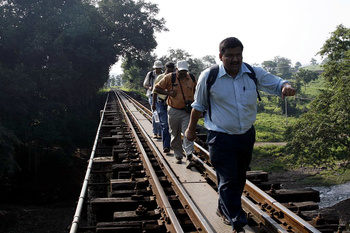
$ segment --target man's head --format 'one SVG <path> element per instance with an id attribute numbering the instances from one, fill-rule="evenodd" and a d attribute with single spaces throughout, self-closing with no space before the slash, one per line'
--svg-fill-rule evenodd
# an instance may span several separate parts
<path id="1" fill-rule="evenodd" d="M 181 60 L 177 62 L 177 71 L 180 78 L 185 77 L 187 77 L 188 68 L 188 64 L 186 60 Z"/>
<path id="2" fill-rule="evenodd" d="M 167 62 L 165 65 L 166 70 L 165 71 L 166 74 L 171 73 L 175 71 L 175 64 L 172 62 Z"/>
<path id="3" fill-rule="evenodd" d="M 234 37 L 229 37 L 222 41 L 219 46 L 219 52 L 220 50 L 219 57 L 221 61 L 222 61 L 227 73 L 235 77 L 239 71 L 243 61 L 243 45 L 240 40 Z"/>
<path id="4" fill-rule="evenodd" d="M 219 48 L 220 54 L 224 54 L 226 49 L 231 48 L 233 48 L 240 47 L 243 53 L 243 45 L 240 40 L 234 37 L 230 37 L 225 39 L 220 43 Z"/>
<path id="5" fill-rule="evenodd" d="M 161 61 L 160 60 L 156 60 L 158 61 L 155 61 L 153 67 L 156 71 L 157 74 L 160 74 L 163 67 L 163 65 Z"/>

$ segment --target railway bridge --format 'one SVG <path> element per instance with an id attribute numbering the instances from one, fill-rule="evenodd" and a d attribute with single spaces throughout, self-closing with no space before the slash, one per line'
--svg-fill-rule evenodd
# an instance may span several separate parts
<path id="1" fill-rule="evenodd" d="M 174 155 L 170 153 L 163 153 L 161 139 L 152 139 L 151 111 L 127 94 L 119 90 L 114 90 L 109 93 L 103 108 L 99 125 L 76 209 L 70 229 L 70 233 L 81 232 L 129 232 L 232 232 L 231 227 L 225 224 L 216 214 L 218 195 L 217 191 L 215 170 L 211 166 L 207 151 L 201 139 L 206 133 L 200 132 L 195 144 L 195 151 L 190 159 L 177 164 Z M 245 232 L 344 232 L 343 227 L 338 224 L 339 220 L 333 212 L 329 215 L 318 212 L 319 192 L 311 189 L 301 190 L 283 190 L 279 184 L 269 184 L 267 173 L 262 171 L 251 171 L 247 173 L 248 179 L 242 198 L 242 204 L 250 222 L 245 228 Z"/>

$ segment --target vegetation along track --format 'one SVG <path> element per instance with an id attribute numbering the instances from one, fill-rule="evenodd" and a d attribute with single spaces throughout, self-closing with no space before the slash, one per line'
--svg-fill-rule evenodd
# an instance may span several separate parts
<path id="1" fill-rule="evenodd" d="M 69 232 L 219 232 L 207 221 L 209 217 L 204 215 L 186 191 L 174 171 L 134 116 L 135 112 L 122 102 L 134 103 L 140 113 L 150 120 L 151 111 L 121 91 L 116 91 L 109 93 L 103 110 L 87 171 L 71 227 Z M 342 227 L 338 225 L 338 219 L 334 213 L 317 213 L 319 197 L 319 193 L 314 190 L 281 190 L 279 184 L 269 184 L 267 173 L 260 171 L 250 171 L 248 175 L 247 184 L 242 197 L 243 207 L 247 214 L 252 232 L 327 232 L 342 231 Z M 216 178 L 215 171 L 211 166 L 202 136 L 200 127 L 199 134 L 193 155 L 186 167 L 197 169 L 205 178 L 212 188 L 216 190 Z"/>

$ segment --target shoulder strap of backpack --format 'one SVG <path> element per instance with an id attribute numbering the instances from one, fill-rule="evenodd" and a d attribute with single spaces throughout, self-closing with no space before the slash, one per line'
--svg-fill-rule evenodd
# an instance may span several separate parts
<path id="1" fill-rule="evenodd" d="M 176 79 L 176 72 L 173 72 L 172 75 L 172 84 L 174 84 Z M 190 76 L 193 82 L 196 82 L 195 76 L 191 73 L 189 73 Z"/>
<path id="2" fill-rule="evenodd" d="M 153 71 L 150 71 L 149 74 L 149 86 L 154 86 L 152 85 L 153 83 L 154 75 Z"/>
<path id="3" fill-rule="evenodd" d="M 174 85 L 176 81 L 176 72 L 173 72 L 172 75 L 172 85 Z"/>
<path id="4" fill-rule="evenodd" d="M 258 81 L 256 77 L 255 71 L 253 69 L 249 64 L 244 62 L 244 63 L 251 72 L 252 73 L 247 73 L 249 77 L 253 80 L 256 86 L 256 90 L 258 97 L 259 101 L 261 101 L 261 99 L 258 89 Z"/>
<path id="5" fill-rule="evenodd" d="M 210 71 L 208 77 L 206 81 L 207 91 L 207 96 L 208 110 L 209 118 L 211 121 L 211 113 L 210 96 L 210 92 L 211 86 L 215 83 L 219 70 L 219 65 L 215 65 L 210 67 Z"/>
<path id="6" fill-rule="evenodd" d="M 189 73 L 189 74 L 191 78 L 194 83 L 196 82 L 195 76 L 191 73 Z"/>

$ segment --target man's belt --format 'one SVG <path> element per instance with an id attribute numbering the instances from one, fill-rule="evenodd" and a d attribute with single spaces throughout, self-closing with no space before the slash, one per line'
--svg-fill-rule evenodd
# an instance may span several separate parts
<path id="1" fill-rule="evenodd" d="M 180 108 L 170 107 L 178 110 L 185 110 L 185 108 Z"/>

